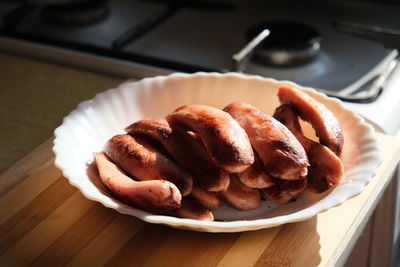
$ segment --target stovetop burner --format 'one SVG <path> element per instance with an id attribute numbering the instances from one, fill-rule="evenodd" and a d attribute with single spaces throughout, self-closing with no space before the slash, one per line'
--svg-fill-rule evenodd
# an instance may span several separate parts
<path id="1" fill-rule="evenodd" d="M 255 52 L 255 59 L 264 64 L 276 67 L 290 67 L 302 65 L 308 63 L 316 58 L 319 54 L 321 41 L 321 36 L 316 28 L 301 22 L 289 21 L 271 21 L 259 23 L 253 26 L 247 31 L 246 36 L 248 40 L 252 40 L 258 33 L 265 29 L 269 30 L 270 34 L 257 48 Z"/>
<path id="2" fill-rule="evenodd" d="M 85 25 L 97 22 L 105 19 L 109 13 L 110 10 L 108 0 L 93 0 L 89 1 L 68 4 L 48 5 L 44 7 L 41 13 L 42 17 L 46 22 L 69 26 L 78 26 Z"/>

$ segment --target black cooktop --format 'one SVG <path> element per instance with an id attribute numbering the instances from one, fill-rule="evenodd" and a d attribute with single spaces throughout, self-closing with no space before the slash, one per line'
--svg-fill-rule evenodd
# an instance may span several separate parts
<path id="1" fill-rule="evenodd" d="M 372 24 L 386 25 L 396 23 L 400 25 L 392 19 L 400 10 L 396 5 L 390 7 L 366 3 L 343 1 L 186 1 L 137 1 L 121 0 L 100 1 L 96 10 L 83 19 L 81 14 L 77 15 L 79 21 L 68 21 L 70 15 L 67 8 L 0 3 L 0 14 L 2 18 L 1 35 L 117 58 L 123 59 L 183 72 L 206 71 L 230 71 L 232 55 L 239 51 L 248 41 L 246 34 L 251 27 L 260 23 L 281 20 L 307 24 L 321 34 L 320 52 L 316 59 L 299 66 L 282 67 L 265 65 L 253 59 L 249 62 L 246 72 L 282 79 L 292 80 L 304 85 L 337 91 L 356 81 L 385 58 L 389 52 L 382 45 L 338 32 L 332 27 L 332 22 L 341 20 Z M 65 15 L 58 13 L 64 8 L 68 11 Z"/>

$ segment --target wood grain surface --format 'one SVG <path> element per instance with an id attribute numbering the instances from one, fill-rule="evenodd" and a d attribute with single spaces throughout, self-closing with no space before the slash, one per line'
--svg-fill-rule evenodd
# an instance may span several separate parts
<path id="1" fill-rule="evenodd" d="M 396 138 L 378 134 L 384 159 L 375 176 L 361 194 L 348 200 L 344 203 L 303 222 L 293 223 L 272 228 L 241 233 L 204 233 L 174 229 L 164 226 L 145 223 L 133 217 L 120 214 L 86 198 L 75 188 L 71 186 L 54 165 L 50 140 L 44 144 L 25 159 L 0 176 L 0 212 L 0 266 L 100 266 L 234 266 L 334 266 L 343 264 L 382 194 L 400 158 L 400 142 Z"/>

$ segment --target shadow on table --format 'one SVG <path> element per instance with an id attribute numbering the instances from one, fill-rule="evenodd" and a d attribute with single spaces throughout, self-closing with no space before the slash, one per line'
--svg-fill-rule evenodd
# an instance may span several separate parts
<path id="1" fill-rule="evenodd" d="M 238 233 L 208 233 L 180 230 L 158 225 L 144 224 L 138 230 L 108 262 L 110 266 L 122 264 L 133 264 L 137 266 L 262 266 L 316 266 L 321 262 L 319 237 L 316 228 L 318 218 L 314 217 L 308 221 L 289 224 L 267 229 Z"/>

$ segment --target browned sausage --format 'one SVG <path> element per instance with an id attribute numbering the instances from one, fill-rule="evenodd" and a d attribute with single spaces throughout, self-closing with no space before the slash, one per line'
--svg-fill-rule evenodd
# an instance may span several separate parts
<path id="1" fill-rule="evenodd" d="M 134 207 L 150 211 L 163 212 L 179 208 L 181 203 L 181 195 L 177 187 L 173 184 L 164 180 L 156 180 L 142 181 L 138 182 L 125 175 L 121 169 L 116 165 L 103 153 L 94 153 L 96 163 L 101 180 L 105 187 L 109 189 L 114 196 L 125 203 Z"/>
<path id="2" fill-rule="evenodd" d="M 228 204 L 237 209 L 242 210 L 251 210 L 259 208 L 261 203 L 261 199 L 259 191 L 257 189 L 251 188 L 243 184 L 235 174 L 232 174 L 230 184 L 227 190 L 220 193 L 223 198 Z"/>
<path id="3" fill-rule="evenodd" d="M 316 132 L 317 136 L 319 137 L 320 143 L 331 149 L 334 153 L 340 157 L 343 148 L 344 138 L 342 130 L 338 121 L 331 111 L 326 108 L 322 103 L 316 101 L 312 97 L 300 90 L 293 87 L 285 86 L 278 89 L 278 96 L 282 104 L 291 104 L 296 110 L 301 118 L 311 123 Z"/>
<path id="4" fill-rule="evenodd" d="M 220 208 L 222 204 L 222 202 L 217 192 L 211 192 L 196 186 L 194 186 L 190 195 L 193 199 L 199 203 L 199 204 L 208 209 L 213 210 Z"/>
<path id="5" fill-rule="evenodd" d="M 181 208 L 178 209 L 170 212 L 169 215 L 176 216 L 176 217 L 192 219 L 198 220 L 213 221 L 214 217 L 211 211 L 199 205 L 195 200 L 190 197 L 192 196 L 188 196 L 182 199 L 182 204 Z"/>
<path id="6" fill-rule="evenodd" d="M 272 200 L 280 204 L 285 204 L 296 199 L 301 192 L 303 192 L 307 185 L 307 179 L 303 178 L 305 179 L 299 180 L 289 180 L 275 179 L 275 185 L 271 187 L 266 189 L 262 189 L 262 192 Z"/>
<path id="7" fill-rule="evenodd" d="M 253 151 L 248 138 L 245 132 L 231 116 L 222 110 L 212 107 L 204 105 L 186 105 L 177 109 L 166 117 L 167 120 L 171 126 L 195 132 L 200 134 L 202 142 L 213 160 L 222 169 L 230 173 L 238 173 L 243 171 L 249 167 L 254 161 Z"/>
<path id="8" fill-rule="evenodd" d="M 229 184 L 229 175 L 223 171 L 219 169 L 211 159 L 201 141 L 200 136 L 193 133 L 189 133 L 178 128 L 171 128 L 166 120 L 162 119 L 146 119 L 133 123 L 124 130 L 129 134 L 134 135 L 138 135 L 154 139 L 161 143 L 168 152 L 170 156 L 192 175 L 195 185 L 209 191 L 221 191 L 226 189 Z"/>
<path id="9" fill-rule="evenodd" d="M 249 136 L 251 144 L 261 159 L 266 169 L 271 176 L 288 180 L 294 180 L 303 179 L 307 174 L 308 160 L 304 149 L 294 135 L 282 124 L 271 116 L 267 115 L 251 105 L 243 102 L 237 102 L 229 105 L 224 109 L 227 112 L 240 124 Z"/>
<path id="10" fill-rule="evenodd" d="M 257 154 L 258 153 L 254 153 L 255 159 L 254 163 L 247 169 L 243 172 L 237 174 L 241 182 L 249 187 L 254 188 L 267 188 L 273 186 L 274 183 L 270 175 L 266 172 L 265 168 L 262 163 Z"/>
<path id="11" fill-rule="evenodd" d="M 339 183 L 343 176 L 344 168 L 341 159 L 327 147 L 319 143 L 309 139 L 303 135 L 297 115 L 290 105 L 285 104 L 277 108 L 273 116 L 288 127 L 300 142 L 306 151 L 310 164 L 307 177 L 308 181 L 308 187 L 312 192 L 321 193 L 327 190 L 333 186 Z"/>
<path id="12" fill-rule="evenodd" d="M 192 189 L 193 181 L 191 176 L 185 171 L 170 159 L 156 150 L 144 139 L 140 137 L 133 137 L 129 135 L 116 135 L 107 142 L 105 148 L 106 153 L 111 159 L 115 163 L 128 173 L 139 180 L 152 180 L 156 179 L 167 180 L 175 184 L 179 189 L 183 196 L 188 195 Z"/>

